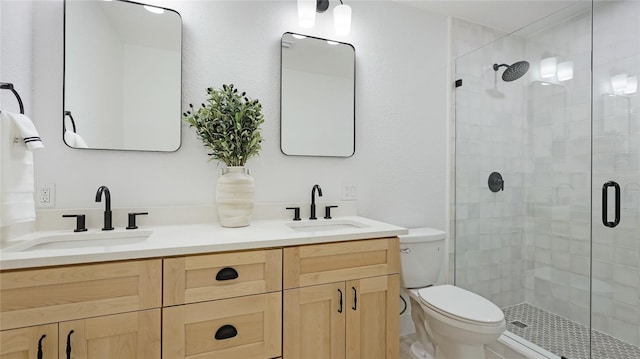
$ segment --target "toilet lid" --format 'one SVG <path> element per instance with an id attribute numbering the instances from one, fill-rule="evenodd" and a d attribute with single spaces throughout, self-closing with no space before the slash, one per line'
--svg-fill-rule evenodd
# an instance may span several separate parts
<path id="1" fill-rule="evenodd" d="M 421 300 L 426 305 L 448 316 L 460 318 L 467 321 L 490 324 L 498 323 L 504 320 L 504 313 L 494 304 L 485 298 L 461 288 L 450 285 L 440 285 L 420 289 L 418 292 Z"/>

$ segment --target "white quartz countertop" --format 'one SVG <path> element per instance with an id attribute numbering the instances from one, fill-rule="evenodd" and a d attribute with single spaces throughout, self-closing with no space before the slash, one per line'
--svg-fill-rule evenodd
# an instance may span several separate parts
<path id="1" fill-rule="evenodd" d="M 217 224 L 196 224 L 141 227 L 135 230 L 117 229 L 110 231 L 102 231 L 98 229 L 90 229 L 86 232 L 76 233 L 68 230 L 42 231 L 29 234 L 3 243 L 0 249 L 0 270 L 19 269 L 48 266 L 158 257 L 288 246 L 376 238 L 391 237 L 408 233 L 408 229 L 358 216 L 347 216 L 328 219 L 294 221 L 290 220 L 254 220 L 249 227 L 235 228 L 225 228 Z M 294 230 L 291 226 L 313 226 L 317 228 L 325 226 L 317 231 L 309 228 L 302 231 Z M 92 242 L 84 239 L 93 237 L 98 239 L 103 236 L 109 236 L 114 238 Z M 53 239 L 58 244 L 53 246 L 47 245 Z"/>

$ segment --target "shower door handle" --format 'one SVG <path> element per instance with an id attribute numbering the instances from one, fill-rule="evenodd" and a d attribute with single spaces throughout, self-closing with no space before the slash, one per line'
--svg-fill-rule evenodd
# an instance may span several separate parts
<path id="1" fill-rule="evenodd" d="M 603 184 L 602 191 L 602 221 L 605 226 L 611 228 L 615 227 L 619 224 L 620 220 L 620 212 L 621 208 L 620 201 L 621 196 L 620 193 L 620 188 L 619 184 L 613 181 L 609 181 Z M 608 221 L 608 189 L 613 186 L 615 190 L 615 218 L 613 222 Z"/>

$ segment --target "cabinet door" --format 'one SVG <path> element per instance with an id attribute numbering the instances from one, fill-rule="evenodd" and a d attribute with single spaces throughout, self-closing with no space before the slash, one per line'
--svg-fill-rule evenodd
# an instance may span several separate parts
<path id="1" fill-rule="evenodd" d="M 41 326 L 0 331 L 0 359 L 31 359 L 35 358 L 50 359 L 58 359 L 58 328 L 57 324 L 50 324 Z"/>
<path id="2" fill-rule="evenodd" d="M 347 302 L 346 329 L 346 359 L 377 358 L 399 358 L 399 274 L 386 276 L 381 276 L 350 281 L 346 283 Z"/>
<path id="3" fill-rule="evenodd" d="M 283 334 L 284 348 L 283 359 L 345 359 L 345 313 L 347 309 L 345 299 L 345 291 L 344 282 L 293 289 L 284 291 L 284 327 Z"/>
<path id="4" fill-rule="evenodd" d="M 282 296 L 280 292 L 271 293 L 169 307 L 163 309 L 163 359 L 189 358 L 254 359 L 274 358 L 281 355 L 282 315 Z"/>
<path id="5" fill-rule="evenodd" d="M 133 312 L 59 323 L 59 358 L 88 359 L 113 359 L 160 358 L 161 346 L 161 309 Z M 70 356 L 66 353 L 70 348 Z"/>

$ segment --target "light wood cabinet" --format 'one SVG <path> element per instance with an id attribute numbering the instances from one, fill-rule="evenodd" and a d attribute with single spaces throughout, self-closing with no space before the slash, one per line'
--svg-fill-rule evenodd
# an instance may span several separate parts
<path id="1" fill-rule="evenodd" d="M 67 352 L 69 349 L 70 357 L 74 359 L 113 359 L 160 358 L 161 344 L 161 309 L 153 309 L 93 318 L 63 322 L 59 323 L 59 358 L 68 358 Z"/>
<path id="2" fill-rule="evenodd" d="M 39 358 L 37 351 L 42 334 L 47 336 L 41 341 L 43 358 L 68 358 L 67 346 L 73 359 L 160 357 L 162 259 L 151 259 L 9 271 L 0 272 L 0 333 L 2 359 L 15 358 Z"/>
<path id="3" fill-rule="evenodd" d="M 153 259 L 70 266 L 0 272 L 0 330 L 11 329 L 57 322 L 160 307 L 161 303 L 162 263 L 160 259 Z"/>
<path id="4" fill-rule="evenodd" d="M 236 359 L 267 359 L 281 356 L 282 343 L 282 249 L 248 251 L 188 256 L 165 259 L 164 276 L 163 341 L 163 358 L 213 358 Z"/>
<path id="5" fill-rule="evenodd" d="M 167 306 L 227 298 L 278 291 L 282 289 L 282 249 L 277 249 L 252 251 L 236 252 L 168 258 L 164 260 L 164 296 L 163 305 Z"/>
<path id="6" fill-rule="evenodd" d="M 284 292 L 283 359 L 307 358 L 330 359 L 370 359 L 399 358 L 398 302 L 399 298 L 399 246 L 397 238 L 380 239 L 284 248 L 284 281 L 287 288 Z"/>
<path id="7" fill-rule="evenodd" d="M 399 351 L 399 274 L 381 276 L 348 281 L 345 288 L 347 295 L 346 335 L 346 358 L 350 359 L 369 358 L 398 358 Z"/>
<path id="8" fill-rule="evenodd" d="M 209 358 L 242 359 L 275 358 L 281 355 L 282 301 L 280 292 L 263 294 L 170 307 L 163 310 L 163 358 Z"/>
<path id="9" fill-rule="evenodd" d="M 71 357 L 75 359 L 134 358 L 314 359 L 394 359 L 398 357 L 399 242 L 397 238 L 383 238 L 270 249 L 64 266 L 35 269 L 0 271 L 0 359 L 33 358 L 53 359 Z"/>
<path id="10" fill-rule="evenodd" d="M 345 358 L 345 283 L 335 283 L 292 289 L 284 291 L 284 307 L 283 358 L 292 358 L 325 359 L 329 358 L 338 359 Z"/>
<path id="11" fill-rule="evenodd" d="M 0 359 L 30 359 L 34 358 L 51 359 L 58 359 L 58 328 L 57 324 L 50 324 L 39 326 L 1 331 L 0 332 Z"/>

